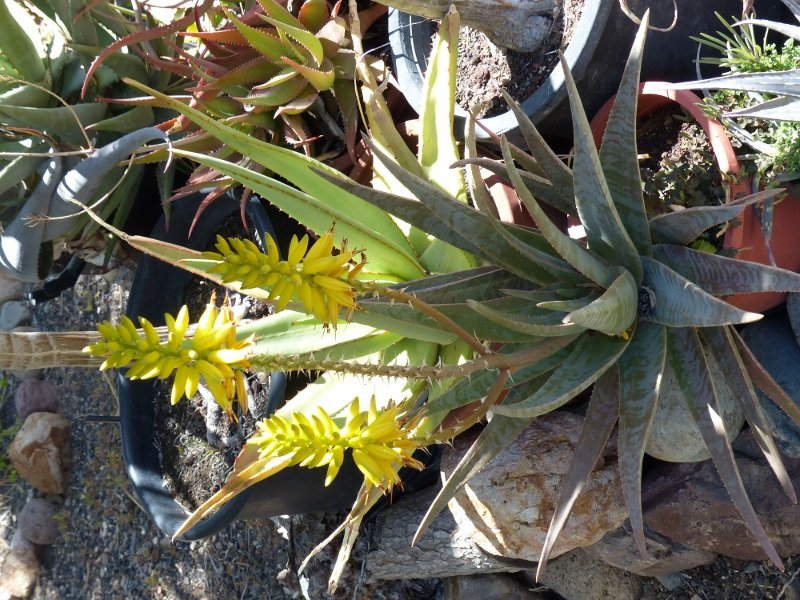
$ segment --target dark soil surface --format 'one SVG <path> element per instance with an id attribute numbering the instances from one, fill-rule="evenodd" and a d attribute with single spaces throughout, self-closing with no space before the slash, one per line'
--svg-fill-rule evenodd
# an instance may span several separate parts
<path id="1" fill-rule="evenodd" d="M 536 52 L 507 51 L 496 46 L 482 32 L 463 26 L 459 37 L 456 100 L 465 110 L 479 102 L 484 107 L 478 112 L 478 116 L 496 116 L 509 110 L 501 95 L 501 89 L 505 89 L 516 101 L 521 102 L 531 95 L 558 65 L 558 50 L 566 48 L 581 14 L 584 0 L 564 0 L 562 9 L 553 21 L 550 35 Z"/>

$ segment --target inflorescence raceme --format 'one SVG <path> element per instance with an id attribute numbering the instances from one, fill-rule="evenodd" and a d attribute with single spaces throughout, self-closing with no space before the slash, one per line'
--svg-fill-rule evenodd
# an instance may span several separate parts
<path id="1" fill-rule="evenodd" d="M 212 273 L 220 274 L 224 283 L 240 282 L 242 289 L 260 288 L 269 291 L 269 299 L 274 302 L 277 311 L 283 310 L 291 300 L 300 300 L 306 312 L 335 328 L 341 308 L 346 308 L 350 314 L 357 306 L 355 301 L 356 291 L 351 283 L 365 263 L 355 263 L 354 256 L 358 251 L 348 250 L 344 242 L 334 255 L 334 240 L 333 231 L 328 231 L 309 248 L 309 239 L 307 235 L 299 239 L 293 235 L 286 260 L 282 260 L 276 243 L 271 237 L 267 236 L 267 253 L 263 252 L 256 244 L 248 240 L 217 238 L 216 251 L 204 252 L 204 258 L 218 262 L 211 269 Z"/>
<path id="2" fill-rule="evenodd" d="M 165 314 L 167 335 L 163 340 L 155 327 L 146 319 L 139 317 L 140 331 L 125 315 L 117 325 L 106 321 L 96 326 L 104 340 L 86 347 L 84 351 L 94 356 L 105 357 L 101 370 L 129 367 L 125 376 L 130 379 L 164 379 L 175 373 L 170 402 L 175 405 L 185 394 L 189 399 L 196 393 L 201 378 L 217 403 L 234 419 L 233 400 L 237 398 L 241 408 L 247 411 L 247 398 L 243 372 L 250 364 L 246 357 L 246 351 L 252 340 L 237 340 L 234 320 L 230 306 L 216 307 L 212 298 L 198 322 L 192 335 L 188 336 L 189 316 L 187 307 L 183 306 L 175 317 Z"/>
<path id="3" fill-rule="evenodd" d="M 422 470 L 423 464 L 411 456 L 415 450 L 424 446 L 424 440 L 414 439 L 409 422 L 401 425 L 398 405 L 378 410 L 373 396 L 368 410 L 360 410 L 358 398 L 351 402 L 345 425 L 339 426 L 323 408 L 318 406 L 308 415 L 297 412 L 286 415 L 274 415 L 258 423 L 258 430 L 247 443 L 258 450 L 260 459 L 274 457 L 291 456 L 291 464 L 310 467 L 327 467 L 326 486 L 332 482 L 342 466 L 346 450 L 351 450 L 354 462 L 363 475 L 368 486 L 375 486 L 386 492 L 401 482 L 398 472 L 403 465 Z"/>

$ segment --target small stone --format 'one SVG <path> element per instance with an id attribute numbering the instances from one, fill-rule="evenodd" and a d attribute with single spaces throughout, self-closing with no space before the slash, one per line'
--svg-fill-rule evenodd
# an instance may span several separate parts
<path id="1" fill-rule="evenodd" d="M 0 597 L 19 598 L 27 598 L 31 596 L 36 585 L 40 567 L 40 561 L 37 555 L 35 547 L 21 536 L 19 532 L 15 532 L 10 549 L 4 558 L 0 567 Z"/>
<path id="2" fill-rule="evenodd" d="M 19 416 L 24 419 L 33 412 L 58 412 L 59 402 L 57 393 L 54 387 L 46 381 L 35 379 L 21 381 L 15 392 L 14 401 L 16 410 Z"/>
<path id="3" fill-rule="evenodd" d="M 35 544 L 44 546 L 54 543 L 58 535 L 58 529 L 54 518 L 56 510 L 55 505 L 42 498 L 31 498 L 26 503 L 18 515 L 18 530 L 26 539 Z"/>
<path id="4" fill-rule="evenodd" d="M 20 326 L 29 325 L 32 321 L 33 315 L 28 305 L 20 300 L 8 300 L 0 306 L 0 331 L 10 331 Z"/>
<path id="5" fill-rule="evenodd" d="M 65 488 L 66 476 L 70 459 L 70 424 L 62 415 L 46 412 L 34 412 L 27 417 L 8 449 L 10 460 L 20 476 L 38 490 L 46 494 L 62 494 Z"/>
<path id="6" fill-rule="evenodd" d="M 0 304 L 1 304 L 10 300 L 20 300 L 24 298 L 25 294 L 25 284 L 22 282 L 3 273 L 0 273 Z"/>

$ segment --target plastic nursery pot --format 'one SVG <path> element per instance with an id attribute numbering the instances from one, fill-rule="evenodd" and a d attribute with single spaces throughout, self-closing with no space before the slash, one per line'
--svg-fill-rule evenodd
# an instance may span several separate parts
<path id="1" fill-rule="evenodd" d="M 651 82 L 641 84 L 637 113 L 639 117 L 646 116 L 671 103 L 680 105 L 701 125 L 708 138 L 721 173 L 730 176 L 729 197 L 734 199 L 752 193 L 752 184 L 750 178 L 741 176 L 739 163 L 724 126 L 718 121 L 707 116 L 699 107 L 703 100 L 691 91 L 665 89 L 664 82 Z M 789 196 L 774 206 L 772 234 L 770 244 L 777 266 L 793 271 L 800 271 L 800 245 L 796 244 L 796 224 L 800 222 L 800 198 Z M 758 207 L 752 205 L 745 208 L 738 220 L 739 224 L 728 229 L 724 238 L 723 247 L 734 251 L 736 258 L 770 265 L 769 257 L 762 230 Z M 765 293 L 729 296 L 724 299 L 742 309 L 754 312 L 763 312 L 784 302 L 786 298 L 786 293 L 769 292 Z M 612 97 L 597 113 L 590 124 L 596 144 L 600 145 L 614 100 Z"/>
<path id="2" fill-rule="evenodd" d="M 346 508 L 352 505 L 363 478 L 351 460 L 346 461 L 335 481 L 328 487 L 324 486 L 325 470 L 294 467 L 285 470 L 239 494 L 214 514 L 189 530 L 181 539 L 194 540 L 210 536 L 236 520 Z M 122 445 L 127 474 L 144 510 L 162 532 L 171 538 L 187 517 L 187 513 L 165 487 L 154 424 L 155 417 L 153 405 L 156 388 L 155 381 L 129 381 L 121 373 L 118 379 Z M 193 275 L 153 258 L 145 256 L 139 261 L 126 312 L 131 319 L 142 315 L 157 326 L 164 324 L 164 312 L 175 313 L 180 307 L 185 290 Z M 162 219 L 153 232 L 152 237 L 198 249 L 205 249 L 227 217 L 238 212 L 239 202 L 230 196 L 220 197 L 202 213 L 190 239 L 187 231 L 202 197 L 193 198 L 180 199 L 175 203 L 168 232 Z M 260 232 L 268 231 L 274 236 L 270 222 L 259 201 L 252 198 L 247 210 L 250 225 Z M 269 403 L 273 409 L 282 403 L 284 385 L 280 385 L 281 374 L 272 374 Z"/>
<path id="3" fill-rule="evenodd" d="M 616 91 L 637 27 L 622 11 L 617 0 L 585 0 L 580 18 L 563 55 L 577 84 L 584 107 L 588 114 L 594 114 L 612 94 Z M 709 0 L 699 3 L 694 0 L 676 0 L 678 16 L 675 26 L 668 32 L 649 32 L 644 54 L 642 78 L 675 81 L 694 79 L 696 75 L 694 62 L 697 46 L 690 38 L 704 32 L 712 32 L 720 27 L 713 11 L 728 15 L 741 13 L 741 2 L 737 0 Z M 395 75 L 412 108 L 420 107 L 423 76 L 426 69 L 436 22 L 391 8 L 389 14 L 389 39 Z M 562 67 L 557 65 L 542 85 L 521 103 L 524 111 L 545 137 L 570 143 L 572 127 Z M 643 15 L 647 7 L 651 8 L 651 25 L 666 26 L 673 20 L 673 3 L 659 0 L 628 0 L 628 5 L 636 15 Z M 482 120 L 482 124 L 496 134 L 506 134 L 515 144 L 522 141 L 513 113 L 508 112 Z M 464 111 L 457 106 L 457 129 L 463 129 Z M 489 135 L 478 127 L 477 134 L 480 139 L 488 139 Z M 779 6 L 763 10 L 780 10 Z M 759 17 L 768 18 L 759 11 Z"/>

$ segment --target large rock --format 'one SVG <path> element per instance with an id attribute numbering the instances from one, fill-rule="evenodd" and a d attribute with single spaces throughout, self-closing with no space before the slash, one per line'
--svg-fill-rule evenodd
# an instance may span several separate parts
<path id="1" fill-rule="evenodd" d="M 49 383 L 45 381 L 36 379 L 23 380 L 18 386 L 14 395 L 14 401 L 16 410 L 20 418 L 24 419 L 33 412 L 58 412 L 59 400 L 56 389 Z"/>
<path id="2" fill-rule="evenodd" d="M 693 464 L 665 464 L 645 476 L 643 484 L 643 504 L 645 508 L 645 522 L 652 529 L 677 543 L 745 560 L 764 560 L 766 555 L 748 529 L 728 495 L 712 461 Z M 746 430 L 735 443 L 737 464 L 746 490 L 764 528 L 781 556 L 800 554 L 800 507 L 793 504 L 781 489 L 772 471 L 766 463 L 750 433 Z M 786 467 L 796 488 L 800 488 L 800 459 L 785 459 Z"/>
<path id="3" fill-rule="evenodd" d="M 23 507 L 18 516 L 18 530 L 22 536 L 32 543 L 39 545 L 49 545 L 54 543 L 58 535 L 58 528 L 55 519 L 56 508 L 54 504 L 43 498 L 30 498 Z"/>
<path id="4" fill-rule="evenodd" d="M 673 372 L 667 363 L 661 385 L 661 392 L 657 405 L 656 412 L 646 447 L 647 454 L 664 461 L 675 462 L 697 462 L 707 460 L 711 457 L 700 432 L 690 412 L 684 395 L 676 383 Z M 726 378 L 721 372 L 716 362 L 707 354 L 709 371 L 715 386 L 729 440 L 735 439 L 742 427 L 745 417 L 737 399 L 726 383 Z"/>
<path id="5" fill-rule="evenodd" d="M 46 412 L 35 412 L 28 416 L 9 447 L 9 457 L 19 475 L 38 490 L 46 494 L 62 494 L 65 488 L 67 472 L 70 460 L 70 424 L 62 415 Z"/>
<path id="6" fill-rule="evenodd" d="M 538 560 L 561 489 L 561 481 L 569 466 L 583 424 L 579 416 L 565 412 L 555 412 L 538 418 L 456 494 L 449 504 L 459 528 L 469 532 L 476 544 L 490 554 L 514 559 Z M 553 557 L 578 547 L 594 544 L 624 521 L 627 515 L 621 492 L 615 446 L 612 440 L 591 476 L 588 484 L 576 502 L 571 515 L 552 552 Z M 442 467 L 445 473 L 450 473 L 473 440 L 462 437 L 456 440 L 453 451 L 445 454 Z"/>
<path id="7" fill-rule="evenodd" d="M 717 555 L 711 551 L 693 548 L 674 542 L 645 526 L 644 532 L 649 556 L 645 558 L 641 556 L 635 544 L 630 527 L 630 522 L 626 521 L 624 525 L 608 533 L 597 543 L 583 549 L 588 554 L 613 566 L 643 576 L 658 577 L 687 570 L 713 562 Z"/>
<path id="8" fill-rule="evenodd" d="M 10 300 L 0 305 L 0 331 L 11 331 L 17 327 L 28 325 L 32 322 L 32 313 L 29 306 L 24 302 L 17 300 Z"/>
<path id="9" fill-rule="evenodd" d="M 30 597 L 36 585 L 40 567 L 40 561 L 35 546 L 23 538 L 17 530 L 13 537 L 8 551 L 0 565 L 0 598 L 26 598 Z"/>

